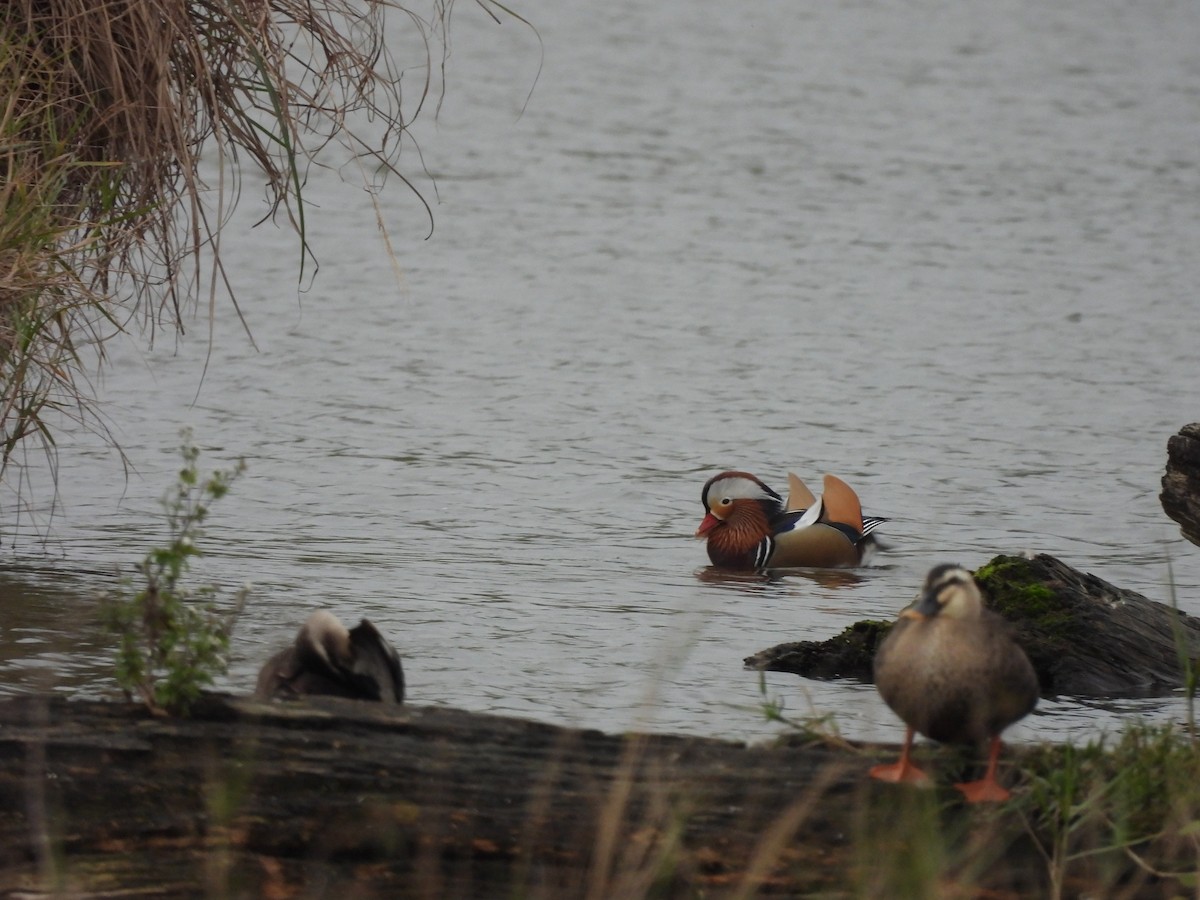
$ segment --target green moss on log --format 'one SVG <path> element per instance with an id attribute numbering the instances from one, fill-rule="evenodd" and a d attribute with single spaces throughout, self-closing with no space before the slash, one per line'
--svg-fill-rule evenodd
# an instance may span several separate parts
<path id="1" fill-rule="evenodd" d="M 976 571 L 974 576 L 988 598 L 989 606 L 1009 621 L 1015 623 L 1025 623 L 1044 640 L 1050 643 L 1068 640 L 1074 627 L 1074 617 L 1062 596 L 1046 583 L 1044 569 L 1034 565 L 1031 560 L 1022 557 L 999 555 Z"/>

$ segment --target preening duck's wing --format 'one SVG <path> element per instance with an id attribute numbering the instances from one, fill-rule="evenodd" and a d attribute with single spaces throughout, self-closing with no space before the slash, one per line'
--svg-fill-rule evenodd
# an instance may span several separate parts
<path id="1" fill-rule="evenodd" d="M 353 660 L 347 677 L 375 699 L 391 703 L 403 703 L 405 686 L 402 668 L 398 653 L 369 620 L 363 619 L 360 624 L 350 631 L 350 639 L 353 650 Z"/>

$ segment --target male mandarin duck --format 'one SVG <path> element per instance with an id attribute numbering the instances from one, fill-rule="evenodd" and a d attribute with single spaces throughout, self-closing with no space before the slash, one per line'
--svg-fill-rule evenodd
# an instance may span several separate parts
<path id="1" fill-rule="evenodd" d="M 292 645 L 272 656 L 264 665 L 258 677 L 256 695 L 259 699 L 292 698 L 308 695 L 322 695 L 399 704 L 403 702 L 405 684 L 400 660 L 396 651 L 369 620 L 364 619 L 350 631 L 331 613 L 324 609 L 312 613 L 300 629 Z"/>
<path id="2" fill-rule="evenodd" d="M 911 607 L 905 609 L 877 651 L 873 664 L 877 689 L 890 708 L 906 723 L 907 731 L 899 762 L 872 767 L 870 775 L 883 781 L 925 783 L 930 778 L 909 761 L 914 731 L 940 742 L 990 744 L 986 774 L 981 780 L 954 785 L 971 802 L 1007 800 L 1011 793 L 997 783 L 995 776 L 1003 729 L 1027 715 L 1036 705 L 1039 694 L 1037 676 L 1028 658 L 1011 637 L 1007 623 L 1001 616 L 984 608 L 981 593 L 970 571 L 954 565 L 940 565 L 929 571 L 920 595 Z"/>
<path id="3" fill-rule="evenodd" d="M 695 535 L 707 539 L 707 552 L 715 567 L 738 571 L 795 567 L 847 567 L 859 565 L 876 546 L 871 532 L 886 519 L 863 516 L 857 494 L 844 482 L 831 474 L 824 477 L 824 494 L 818 499 L 796 475 L 789 473 L 789 497 L 787 502 L 758 478 L 746 472 L 730 471 L 713 476 L 703 487 L 701 501 L 707 511 Z"/>

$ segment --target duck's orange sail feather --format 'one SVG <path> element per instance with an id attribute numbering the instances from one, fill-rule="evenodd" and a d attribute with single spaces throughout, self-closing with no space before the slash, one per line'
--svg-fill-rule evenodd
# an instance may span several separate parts
<path id="1" fill-rule="evenodd" d="M 863 520 L 861 506 L 858 496 L 850 486 L 832 474 L 825 474 L 824 481 L 823 501 L 827 520 L 852 527 L 861 535 L 863 529 Z"/>
<path id="2" fill-rule="evenodd" d="M 809 509 L 816 503 L 816 497 L 800 478 L 793 473 L 788 473 L 789 494 L 786 508 L 788 512 Z"/>

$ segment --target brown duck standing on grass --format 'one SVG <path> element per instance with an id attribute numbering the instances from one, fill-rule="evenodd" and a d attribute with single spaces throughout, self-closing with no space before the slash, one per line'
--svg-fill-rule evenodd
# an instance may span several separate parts
<path id="1" fill-rule="evenodd" d="M 875 684 L 886 703 L 906 723 L 907 731 L 899 762 L 872 767 L 871 776 L 884 781 L 922 783 L 930 778 L 909 760 L 914 731 L 940 742 L 990 744 L 987 772 L 981 780 L 955 785 L 970 802 L 1007 800 L 1011 793 L 997 783 L 995 776 L 1003 729 L 1027 715 L 1038 702 L 1038 681 L 1030 661 L 1011 637 L 1006 620 L 983 606 L 982 595 L 970 571 L 955 565 L 939 565 L 929 572 L 917 602 L 905 609 L 878 650 L 874 660 Z"/>
<path id="2" fill-rule="evenodd" d="M 259 699 L 292 698 L 307 695 L 322 695 L 399 704 L 404 700 L 404 678 L 398 654 L 370 621 L 364 619 L 353 630 L 347 630 L 333 614 L 324 609 L 312 613 L 300 629 L 292 645 L 272 656 L 263 667 L 258 677 L 256 695 Z"/>
<path id="3" fill-rule="evenodd" d="M 750 571 L 772 568 L 807 567 L 852 567 L 864 563 L 877 546 L 871 532 L 887 519 L 863 516 L 858 496 L 844 481 L 832 475 L 824 476 L 824 493 L 818 499 L 796 475 L 789 473 L 789 497 L 787 502 L 758 478 L 746 472 L 726 471 L 708 480 L 701 491 L 706 514 L 694 536 L 706 539 L 708 556 L 715 567 L 733 571 Z"/>

